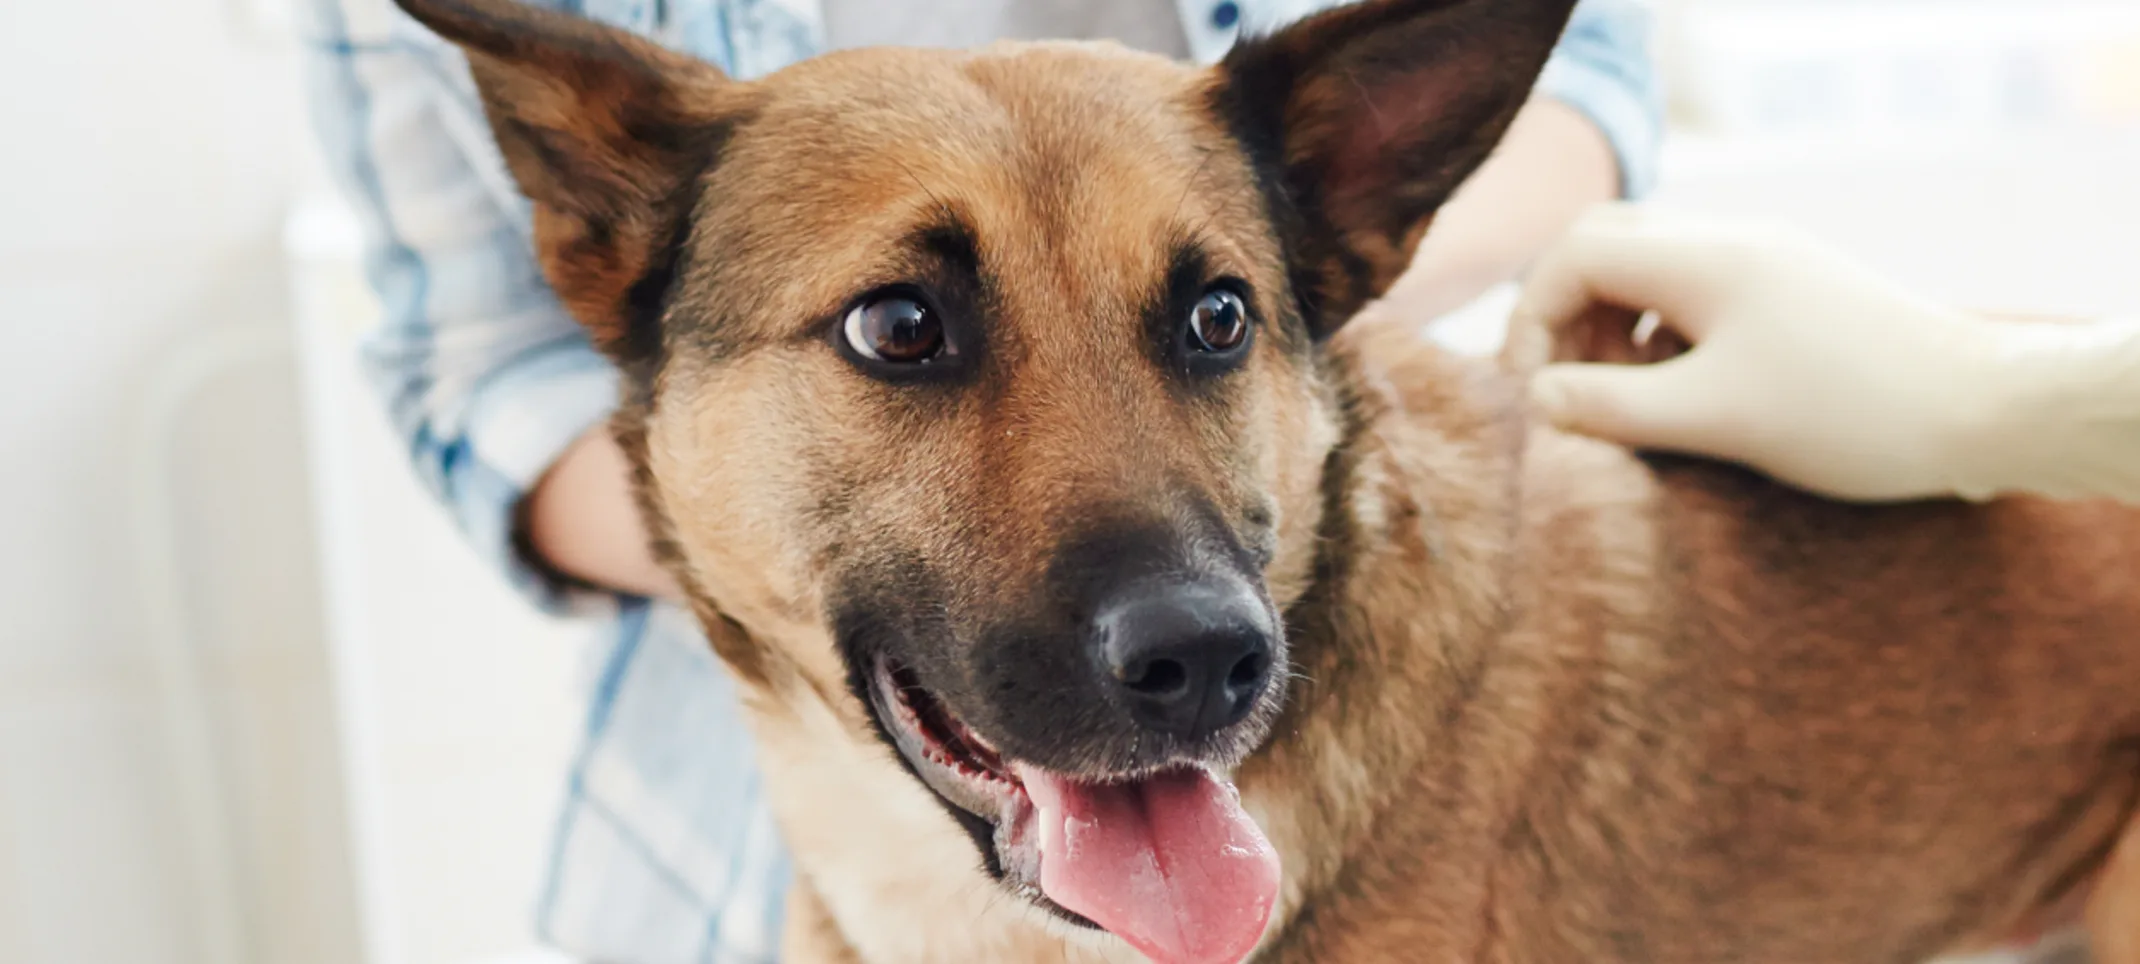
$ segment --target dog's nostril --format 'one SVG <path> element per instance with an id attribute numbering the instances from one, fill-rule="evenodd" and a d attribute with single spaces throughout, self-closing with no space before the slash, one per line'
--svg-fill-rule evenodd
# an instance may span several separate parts
<path id="1" fill-rule="evenodd" d="M 1186 689 L 1188 682 L 1188 672 L 1181 662 L 1169 659 L 1157 659 L 1130 664 L 1121 675 L 1123 684 L 1129 689 L 1143 695 L 1152 696 L 1170 696 Z"/>
<path id="2" fill-rule="evenodd" d="M 1236 663 L 1228 675 L 1227 682 L 1230 687 L 1238 691 L 1260 686 L 1268 672 L 1270 660 L 1267 654 L 1260 652 L 1252 652 Z"/>

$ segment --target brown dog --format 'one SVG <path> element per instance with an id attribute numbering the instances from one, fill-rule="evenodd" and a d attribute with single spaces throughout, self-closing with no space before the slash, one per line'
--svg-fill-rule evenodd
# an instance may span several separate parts
<path id="1" fill-rule="evenodd" d="M 657 541 L 749 700 L 775 805 L 803 876 L 792 903 L 788 960 L 800 962 L 1267 962 L 1909 962 L 1998 941 L 2100 884 L 2092 916 L 2106 964 L 2133 964 L 2135 844 L 2111 862 L 2140 798 L 2140 513 L 2029 502 L 1852 507 L 1810 499 L 1716 464 L 1654 459 L 1553 433 L 1526 420 L 1521 345 L 1499 366 L 1467 362 L 1344 323 L 1395 279 L 1436 209 L 1504 131 L 1561 31 L 1573 0 L 1380 0 L 1318 15 L 1202 70 L 1097 44 L 1008 45 L 967 54 L 874 50 L 822 57 L 749 84 L 617 32 L 496 0 L 402 0 L 412 13 L 468 50 L 511 169 L 534 202 L 540 258 L 556 290 L 629 376 L 617 432 L 634 459 Z"/>

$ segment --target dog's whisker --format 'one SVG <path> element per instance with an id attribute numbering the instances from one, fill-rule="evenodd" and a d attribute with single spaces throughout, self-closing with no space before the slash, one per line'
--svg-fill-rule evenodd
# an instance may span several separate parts
<path id="1" fill-rule="evenodd" d="M 1234 192 L 1230 194 L 1224 204 L 1215 206 L 1202 221 L 1197 224 L 1189 233 L 1190 237 L 1195 237 L 1201 234 L 1210 223 L 1233 206 L 1235 202 L 1252 188 L 1253 184 L 1244 184 L 1237 187 Z"/>
<path id="2" fill-rule="evenodd" d="M 894 154 L 889 153 L 884 156 L 892 160 L 923 194 L 927 196 L 947 219 L 955 223 L 957 218 L 955 210 L 937 194 L 921 181 L 912 168 Z"/>
<path id="3" fill-rule="evenodd" d="M 1208 169 L 1213 159 L 1217 156 L 1216 152 L 1203 148 L 1204 159 L 1192 174 L 1177 201 L 1176 207 L 1167 219 L 1171 222 L 1177 219 L 1189 196 L 1194 193 L 1203 176 Z"/>

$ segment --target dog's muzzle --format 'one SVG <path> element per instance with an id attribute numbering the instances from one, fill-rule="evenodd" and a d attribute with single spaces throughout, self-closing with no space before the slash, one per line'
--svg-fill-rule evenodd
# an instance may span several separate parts
<path id="1" fill-rule="evenodd" d="M 1225 771 L 1260 738 L 1276 705 L 1271 683 L 1283 650 L 1273 616 L 1261 597 L 1234 579 L 1163 580 L 1115 595 L 1096 608 L 1076 673 L 1064 673 L 1035 698 L 1088 709 L 1083 718 L 1121 723 L 1130 748 L 1120 758 L 1133 765 L 1100 771 L 1055 769 L 1002 748 L 960 717 L 912 668 L 880 654 L 869 669 L 870 708 L 914 773 L 946 803 L 988 827 L 988 846 L 1005 885 L 1048 910 L 1117 935 L 1159 964 L 1235 964 L 1259 942 L 1276 897 L 1280 873 L 1275 853 L 1244 809 Z M 1030 714 L 1020 723 L 1022 742 L 1036 738 Z M 1064 712 L 1062 726 L 1075 726 L 1079 713 Z"/>

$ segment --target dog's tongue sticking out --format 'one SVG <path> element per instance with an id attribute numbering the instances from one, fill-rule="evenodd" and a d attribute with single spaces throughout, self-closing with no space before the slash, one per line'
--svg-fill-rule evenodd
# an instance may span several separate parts
<path id="1" fill-rule="evenodd" d="M 1041 854 L 1041 888 L 1048 898 L 1116 934 L 1159 964 L 1238 964 L 1259 942 L 1275 901 L 1280 878 L 1278 856 L 1240 804 L 1236 790 L 1200 768 L 1117 786 L 1081 783 L 1023 765 L 1016 772 L 1034 806 Z"/>

